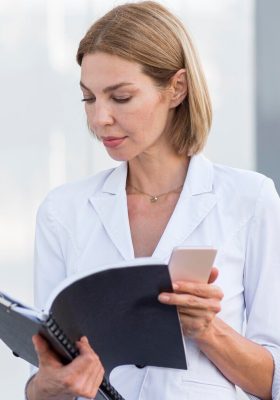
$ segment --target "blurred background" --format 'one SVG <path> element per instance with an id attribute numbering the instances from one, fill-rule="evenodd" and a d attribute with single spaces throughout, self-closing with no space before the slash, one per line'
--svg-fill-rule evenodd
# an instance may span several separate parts
<path id="1" fill-rule="evenodd" d="M 74 60 L 79 41 L 94 20 L 122 1 L 98 0 L 0 0 L 0 105 L 1 109 L 0 156 L 0 289 L 30 304 L 33 300 L 32 275 L 33 243 L 36 211 L 40 203 L 50 189 L 67 181 L 75 180 L 116 164 L 110 160 L 103 149 L 90 135 L 87 129 L 79 85 L 79 67 Z M 215 117 L 205 154 L 214 161 L 238 167 L 256 170 L 272 177 L 279 191 L 280 177 L 278 156 L 280 148 L 280 81 L 278 76 L 280 69 L 280 53 L 275 41 L 280 34 L 280 3 L 276 0 L 167 0 L 159 2 L 167 6 L 184 21 L 191 33 L 198 48 L 209 84 Z M 23 390 L 29 371 L 27 363 L 13 357 L 8 349 L 0 341 L 0 378 L 1 396 L 6 399 L 24 400 Z"/>

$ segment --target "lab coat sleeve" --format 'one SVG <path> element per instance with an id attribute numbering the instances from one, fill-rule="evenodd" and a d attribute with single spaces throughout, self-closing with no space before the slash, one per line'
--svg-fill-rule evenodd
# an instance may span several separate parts
<path id="1" fill-rule="evenodd" d="M 246 253 L 244 280 L 247 325 L 246 326 L 246 337 L 251 340 L 265 347 L 272 355 L 274 362 L 274 374 L 272 394 L 272 400 L 280 400 L 280 299 L 279 295 L 280 281 L 280 200 L 273 183 L 271 179 L 265 177 L 255 205 L 255 211 L 250 223 Z M 253 396 L 248 396 L 252 399 L 257 399 Z"/>
<path id="2" fill-rule="evenodd" d="M 59 220 L 59 217 L 55 215 L 53 194 L 51 192 L 40 206 L 37 214 L 36 223 L 34 258 L 34 300 L 36 308 L 42 310 L 44 307 L 47 299 L 51 292 L 62 280 L 66 278 L 66 243 L 71 242 L 69 233 L 67 230 Z M 37 372 L 37 368 L 33 366 L 30 367 L 31 376 Z"/>
<path id="3" fill-rule="evenodd" d="M 51 292 L 62 280 L 66 278 L 66 263 L 65 244 L 68 234 L 55 214 L 54 203 L 51 192 L 40 206 L 37 214 L 35 238 L 34 259 L 34 294 L 35 306 L 40 309 L 44 308 L 47 299 Z"/>
<path id="4" fill-rule="evenodd" d="M 55 191 L 50 193 L 40 207 L 37 214 L 36 223 L 34 258 L 34 299 L 36 308 L 43 309 L 49 296 L 52 291 L 61 281 L 67 277 L 67 273 L 69 261 L 69 249 L 71 246 L 71 253 L 75 253 L 75 260 L 78 253 L 78 248 L 69 230 L 60 218 L 60 216 L 56 209 Z M 30 376 L 25 387 L 25 400 L 28 400 L 26 390 L 29 383 L 38 370 L 35 366 L 30 366 Z M 95 400 L 104 398 L 98 393 Z M 87 399 L 79 397 L 80 400 Z"/>

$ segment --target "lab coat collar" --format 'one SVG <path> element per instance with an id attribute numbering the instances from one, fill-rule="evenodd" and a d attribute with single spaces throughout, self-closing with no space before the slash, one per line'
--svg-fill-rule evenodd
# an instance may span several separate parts
<path id="1" fill-rule="evenodd" d="M 126 193 L 125 189 L 126 185 L 127 169 L 127 163 L 122 163 L 121 165 L 114 169 L 106 179 L 101 189 L 89 198 L 89 200 L 99 217 L 104 227 L 104 228 L 121 255 L 126 260 L 134 259 L 134 252 L 129 224 L 127 204 Z"/>
<path id="2" fill-rule="evenodd" d="M 195 195 L 212 192 L 213 188 L 213 165 L 203 154 L 193 155 L 190 161 L 189 167 L 184 187 L 193 195 Z"/>
<path id="3" fill-rule="evenodd" d="M 199 154 L 191 157 L 186 181 L 185 182 L 183 192 L 186 188 L 192 195 L 195 195 L 210 192 L 212 191 L 213 179 L 213 165 L 209 160 L 205 158 L 203 154 Z M 104 183 L 102 189 L 102 193 L 119 194 L 125 190 L 127 174 L 127 163 L 125 162 L 118 167 L 113 170 Z"/>
<path id="4" fill-rule="evenodd" d="M 213 188 L 213 164 L 201 154 L 191 157 L 187 176 L 181 194 L 175 209 L 161 238 L 154 252 L 153 257 L 164 260 L 169 256 L 173 248 L 186 240 L 194 230 L 204 219 L 216 204 L 216 198 Z M 126 193 L 125 189 L 127 174 L 127 163 L 123 163 L 112 171 L 105 181 L 100 191 L 89 198 L 89 200 L 97 213 L 107 233 L 123 257 L 128 260 L 134 258 L 134 251 L 131 236 L 128 215 Z"/>
<path id="5" fill-rule="evenodd" d="M 182 245 L 188 245 L 188 240 L 191 235 L 207 216 L 214 207 L 217 201 L 213 188 L 213 164 L 201 154 L 197 154 L 191 158 L 183 189 L 174 211 L 162 236 L 154 252 L 153 257 L 159 258 L 167 262 L 174 247 Z M 199 243 L 195 242 L 195 245 L 199 245 L 203 246 L 213 244 L 203 242 Z M 189 241 L 190 245 L 194 245 L 193 241 Z"/>
<path id="6" fill-rule="evenodd" d="M 107 178 L 103 185 L 102 189 L 101 189 L 103 193 L 106 193 L 114 195 L 120 194 L 125 192 L 126 185 L 127 171 L 127 163 L 123 162 L 118 167 L 114 169 L 110 175 Z"/>

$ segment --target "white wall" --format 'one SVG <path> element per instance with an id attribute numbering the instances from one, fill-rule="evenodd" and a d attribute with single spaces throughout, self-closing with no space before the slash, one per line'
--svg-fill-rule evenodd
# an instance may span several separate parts
<path id="1" fill-rule="evenodd" d="M 50 189 L 66 181 L 77 179 L 113 164 L 88 133 L 85 121 L 79 88 L 79 68 L 75 63 L 75 54 L 79 41 L 92 21 L 119 1 L 76 0 L 0 0 L 0 88 L 1 121 L 0 142 L 0 290 L 6 291 L 26 302 L 32 302 L 32 253 L 36 208 Z M 206 153 L 216 161 L 246 168 L 255 168 L 253 97 L 254 92 L 253 81 L 253 0 L 167 0 L 162 3 L 182 17 L 190 29 L 200 51 L 212 95 L 215 115 L 212 131 Z M 1 397 L 11 399 L 23 400 L 23 386 L 28 374 L 28 368 L 23 361 L 12 357 L 10 351 L 0 342 L 0 377 Z"/>

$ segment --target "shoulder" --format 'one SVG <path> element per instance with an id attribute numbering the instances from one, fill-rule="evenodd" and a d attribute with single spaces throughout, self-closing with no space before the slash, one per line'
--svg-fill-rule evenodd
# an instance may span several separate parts
<path id="1" fill-rule="evenodd" d="M 101 191 L 104 184 L 108 178 L 116 168 L 112 168 L 100 172 L 92 176 L 73 182 L 67 183 L 55 188 L 49 192 L 39 207 L 37 215 L 37 218 L 44 217 L 53 218 L 58 215 L 75 214 L 78 209 L 81 209 L 87 205 L 90 197 Z"/>
<path id="2" fill-rule="evenodd" d="M 249 199 L 254 200 L 259 196 L 261 192 L 276 192 L 273 181 L 265 175 L 255 171 L 242 169 L 216 163 L 209 160 L 202 154 L 198 154 L 192 158 L 190 165 L 188 176 L 189 180 L 189 185 L 193 194 L 197 194 L 201 193 L 210 192 L 214 193 L 218 198 L 227 200 L 234 199 Z"/>
<path id="3" fill-rule="evenodd" d="M 264 180 L 269 179 L 265 175 L 251 170 L 242 169 L 216 163 L 213 163 L 214 178 L 217 183 L 223 183 L 229 185 L 234 185 L 238 184 L 239 188 L 256 189 L 261 186 Z"/>
<path id="4" fill-rule="evenodd" d="M 275 204 L 278 208 L 280 204 L 279 196 L 275 188 L 274 182 L 270 178 L 263 174 L 257 172 L 213 163 L 213 189 L 220 198 L 224 198 L 228 206 L 234 202 L 240 206 L 240 213 L 242 209 L 249 207 L 252 213 L 256 212 L 256 209 L 262 207 L 266 207 L 270 204 Z"/>
<path id="5" fill-rule="evenodd" d="M 227 190 L 233 190 L 241 195 L 249 194 L 254 197 L 259 194 L 263 187 L 270 186 L 274 186 L 273 182 L 270 178 L 265 175 L 258 172 L 228 166 L 216 163 L 213 163 L 213 184 L 217 189 L 221 188 L 226 191 Z"/>

